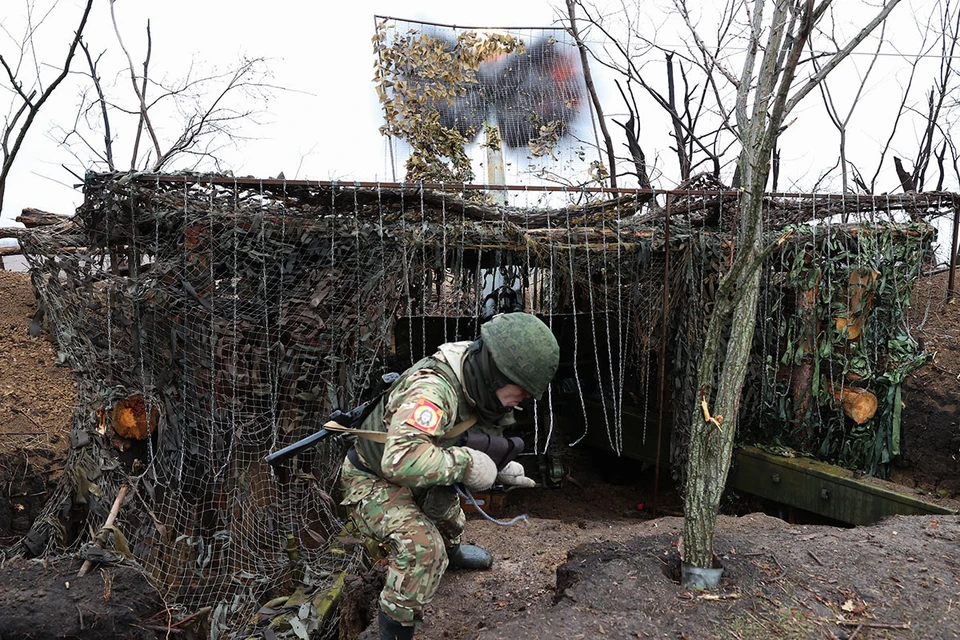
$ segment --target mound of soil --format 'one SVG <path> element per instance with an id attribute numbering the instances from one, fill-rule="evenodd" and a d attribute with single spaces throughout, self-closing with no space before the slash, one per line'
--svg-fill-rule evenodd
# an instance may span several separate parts
<path id="1" fill-rule="evenodd" d="M 153 639 L 165 637 L 167 630 L 166 608 L 155 590 L 148 584 L 140 571 L 125 567 L 111 567 L 93 571 L 80 578 L 75 577 L 82 563 L 71 558 L 60 563 L 17 559 L 4 564 L 0 594 L 0 639 L 22 639 L 71 638 L 97 640 Z M 179 629 L 174 629 L 178 636 L 184 637 Z"/>
<path id="2" fill-rule="evenodd" d="M 725 570 L 721 589 L 706 594 L 681 589 L 677 581 L 679 562 L 675 544 L 684 524 L 681 518 L 663 518 L 634 525 L 630 535 L 575 547 L 557 570 L 555 604 L 544 606 L 527 602 L 525 615 L 486 622 L 476 637 L 486 640 L 524 638 L 845 638 L 857 631 L 858 638 L 960 638 L 960 616 L 956 615 L 956 598 L 960 590 L 960 566 L 956 551 L 960 538 L 960 519 L 954 516 L 943 518 L 895 518 L 876 526 L 848 529 L 818 526 L 793 526 L 765 515 L 756 514 L 740 518 L 721 517 L 714 544 Z M 495 600 L 516 608 L 518 603 L 512 594 L 502 593 Z"/>
<path id="3" fill-rule="evenodd" d="M 512 491 L 497 516 L 503 520 L 527 513 L 527 520 L 506 528 L 471 514 L 466 533 L 468 541 L 488 549 L 495 557 L 494 568 L 485 572 L 448 572 L 416 636 L 418 640 L 549 638 L 686 638 L 691 640 L 793 638 L 960 638 L 960 618 L 956 615 L 960 597 L 960 516 L 894 517 L 869 527 L 845 528 L 817 525 L 794 525 L 762 513 L 720 517 L 714 546 L 725 571 L 720 590 L 700 594 L 680 588 L 678 546 L 684 521 L 680 517 L 651 515 L 652 480 L 644 474 L 628 485 L 611 485 L 602 481 L 585 458 L 572 452 L 570 474 L 563 488 Z M 660 510 L 679 509 L 677 497 L 661 487 Z M 361 639 L 375 638 L 370 629 Z"/>

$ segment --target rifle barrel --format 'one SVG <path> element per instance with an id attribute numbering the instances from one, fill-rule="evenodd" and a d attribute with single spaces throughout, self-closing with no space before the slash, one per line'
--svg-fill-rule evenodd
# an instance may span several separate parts
<path id="1" fill-rule="evenodd" d="M 313 434 L 291 444 L 277 451 L 267 455 L 264 460 L 273 466 L 278 466 L 301 451 L 313 445 L 333 433 L 322 427 L 320 430 Z"/>

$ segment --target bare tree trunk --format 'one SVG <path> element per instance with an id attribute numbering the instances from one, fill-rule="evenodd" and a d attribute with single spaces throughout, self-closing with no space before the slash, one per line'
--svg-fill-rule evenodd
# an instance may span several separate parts
<path id="1" fill-rule="evenodd" d="M 684 564 L 708 570 L 713 564 L 713 536 L 720 499 L 725 486 L 731 461 L 742 389 L 748 365 L 756 322 L 756 309 L 760 287 L 761 235 L 757 233 L 738 248 L 739 257 L 725 278 L 711 319 L 698 378 L 699 399 L 705 408 L 702 416 L 695 412 L 692 425 L 685 489 Z M 752 218 L 744 227 L 761 231 L 762 199 L 745 194 L 740 213 Z M 723 359 L 723 366 L 711 416 L 708 409 L 712 396 L 713 382 L 720 338 L 729 324 L 730 332 Z M 751 183 L 763 186 L 768 173 L 767 163 L 760 163 L 762 169 L 748 178 Z"/>
<path id="2" fill-rule="evenodd" d="M 667 98 L 673 123 L 673 136 L 677 145 L 676 149 L 679 165 L 680 181 L 684 182 L 690 179 L 692 162 L 686 143 L 687 136 L 683 130 L 677 109 L 673 59 L 673 53 L 668 52 L 666 56 L 666 70 L 668 86 L 668 94 Z M 685 110 L 689 110 L 689 97 L 685 94 Z"/>
<path id="3" fill-rule="evenodd" d="M 790 3 L 778 0 L 775 6 L 757 85 L 752 117 L 745 117 L 750 82 L 741 82 L 737 110 L 743 145 L 739 163 L 745 188 L 740 202 L 741 230 L 736 261 L 724 277 L 710 321 L 698 378 L 699 397 L 703 407 L 703 418 L 695 413 L 692 425 L 685 494 L 684 564 L 705 570 L 713 567 L 713 535 L 720 500 L 730 467 L 742 389 L 746 374 L 756 322 L 756 305 L 759 298 L 763 194 L 770 170 L 769 159 L 774 148 L 784 113 L 787 92 L 812 21 L 812 0 L 807 0 L 805 12 L 785 66 L 781 67 L 777 61 L 785 36 L 786 17 Z M 709 413 L 720 337 L 729 325 L 730 331 L 715 400 L 714 416 Z M 754 32 L 758 34 L 764 0 L 755 2 Z M 753 57 L 749 54 L 743 77 L 752 77 Z M 782 68 L 782 82 L 778 83 L 778 74 Z"/>
<path id="4" fill-rule="evenodd" d="M 739 163 L 744 189 L 740 204 L 741 225 L 736 260 L 722 279 L 708 327 L 698 375 L 698 394 L 703 410 L 692 418 L 690 450 L 686 468 L 684 538 L 684 565 L 700 569 L 711 569 L 713 561 L 713 537 L 719 503 L 730 466 L 741 397 L 757 320 L 756 313 L 760 281 L 759 267 L 765 256 L 775 245 L 762 249 L 763 235 L 762 198 L 770 170 L 769 161 L 786 115 L 807 94 L 884 19 L 900 0 L 889 0 L 868 25 L 789 98 L 802 50 L 816 22 L 830 2 L 824 0 L 815 9 L 813 0 L 805 0 L 796 4 L 787 0 L 776 0 L 759 72 L 754 83 L 753 67 L 759 47 L 764 0 L 754 0 L 753 28 L 753 47 L 748 51 L 739 84 L 736 111 L 742 146 Z M 715 399 L 713 393 L 720 339 L 729 326 L 730 337 L 727 343 Z M 797 11 L 799 19 L 788 23 L 796 25 L 796 32 L 787 33 L 787 11 Z M 754 108 L 749 115 L 747 109 L 751 96 Z M 713 416 L 709 411 L 710 401 L 715 401 Z"/>

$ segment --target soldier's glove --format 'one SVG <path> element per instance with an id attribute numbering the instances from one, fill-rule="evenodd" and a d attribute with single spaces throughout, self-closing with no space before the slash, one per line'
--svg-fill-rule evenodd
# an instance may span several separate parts
<path id="1" fill-rule="evenodd" d="M 485 453 L 474 449 L 466 448 L 471 457 L 471 461 L 467 468 L 462 481 L 467 488 L 473 491 L 481 491 L 487 489 L 492 486 L 497 477 L 497 470 L 496 465 L 492 459 Z"/>
<path id="2" fill-rule="evenodd" d="M 520 487 L 531 488 L 536 486 L 535 481 L 525 475 L 525 469 L 519 462 L 511 461 L 504 468 L 500 470 L 496 477 L 496 481 L 502 485 Z"/>

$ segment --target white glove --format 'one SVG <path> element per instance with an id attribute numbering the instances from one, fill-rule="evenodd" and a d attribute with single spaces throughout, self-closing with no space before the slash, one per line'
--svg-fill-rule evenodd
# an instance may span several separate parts
<path id="1" fill-rule="evenodd" d="M 469 489 L 473 491 L 480 491 L 485 490 L 492 486 L 497 477 L 497 470 L 496 465 L 492 459 L 486 453 L 470 448 L 465 448 L 471 457 L 471 461 L 462 480 L 463 484 Z"/>
<path id="2" fill-rule="evenodd" d="M 496 478 L 497 482 L 503 485 L 530 488 L 537 486 L 534 480 L 526 476 L 524 468 L 519 462 L 511 461 L 497 474 Z"/>

